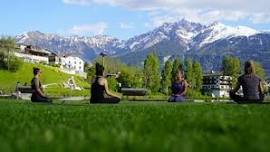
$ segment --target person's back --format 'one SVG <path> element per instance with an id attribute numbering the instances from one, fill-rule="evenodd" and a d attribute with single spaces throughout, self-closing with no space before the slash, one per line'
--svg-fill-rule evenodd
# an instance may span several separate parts
<path id="1" fill-rule="evenodd" d="M 243 75 L 240 77 L 239 78 L 239 82 L 242 87 L 244 96 L 244 99 L 249 100 L 259 100 L 260 98 L 260 91 L 259 93 L 260 81 L 261 81 L 260 78 L 253 74 L 249 74 L 251 75 Z"/>
<path id="2" fill-rule="evenodd" d="M 263 102 L 264 98 L 262 85 L 261 83 L 261 79 L 257 76 L 255 74 L 255 70 L 254 65 L 252 61 L 247 61 L 245 64 L 245 68 L 244 70 L 245 74 L 239 77 L 235 88 L 230 92 L 230 95 L 231 99 L 238 103 L 258 103 Z M 243 91 L 244 96 L 243 97 L 239 95 L 236 94 L 240 88 L 241 86 Z"/>
<path id="3" fill-rule="evenodd" d="M 105 97 L 104 98 L 105 94 L 105 87 L 104 85 L 100 85 L 99 83 L 99 79 L 101 79 L 101 77 L 97 77 L 91 87 L 91 103 L 100 102 L 98 101 L 103 101 Z"/>
<path id="4" fill-rule="evenodd" d="M 110 91 L 109 90 L 107 79 L 104 76 L 104 67 L 101 65 L 97 63 L 96 64 L 96 77 L 94 81 L 91 86 L 91 94 L 90 103 L 116 103 L 120 102 L 120 96 L 118 96 Z"/>
<path id="5" fill-rule="evenodd" d="M 43 92 L 42 86 L 39 80 L 39 74 L 41 73 L 39 68 L 34 68 L 33 71 L 34 77 L 31 81 L 31 86 L 32 92 L 31 101 L 34 102 L 52 102 L 52 100 L 45 96 Z"/>
<path id="6" fill-rule="evenodd" d="M 39 90 L 41 85 L 39 79 L 35 77 L 33 78 L 32 78 L 31 82 L 32 96 L 33 98 L 38 97 L 40 96 L 38 90 L 38 88 Z M 36 87 L 39 86 L 39 88 Z"/>

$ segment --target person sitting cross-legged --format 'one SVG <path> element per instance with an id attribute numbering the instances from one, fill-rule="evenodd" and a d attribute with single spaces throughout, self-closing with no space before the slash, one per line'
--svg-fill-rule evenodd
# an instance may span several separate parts
<path id="1" fill-rule="evenodd" d="M 105 103 L 109 104 L 118 103 L 120 102 L 121 96 L 120 94 L 111 92 L 109 89 L 107 80 L 104 76 L 104 67 L 98 63 L 96 63 L 96 75 L 95 79 L 92 84 L 91 87 L 91 96 L 90 103 Z"/>
<path id="2" fill-rule="evenodd" d="M 234 101 L 240 104 L 243 103 L 262 103 L 264 99 L 263 89 L 262 87 L 261 80 L 255 73 L 254 63 L 252 61 L 248 61 L 245 63 L 244 72 L 245 72 L 244 75 L 240 76 L 238 79 L 238 81 L 235 88 L 231 91 L 230 92 L 230 98 Z M 241 87 L 242 85 L 243 94 L 244 96 L 237 95 L 236 93 Z"/>
<path id="3" fill-rule="evenodd" d="M 38 102 L 51 103 L 52 101 L 52 100 L 45 96 L 43 90 L 42 85 L 39 79 L 41 72 L 42 71 L 38 68 L 33 68 L 33 71 L 34 77 L 31 82 L 32 93 L 31 100 L 33 102 Z"/>
<path id="4" fill-rule="evenodd" d="M 175 75 L 175 81 L 172 83 L 171 88 L 172 94 L 169 99 L 168 101 L 171 102 L 181 102 L 185 101 L 185 96 L 187 92 L 187 89 L 188 85 L 184 78 L 183 79 L 183 75 L 181 71 L 179 70 L 178 69 Z"/>

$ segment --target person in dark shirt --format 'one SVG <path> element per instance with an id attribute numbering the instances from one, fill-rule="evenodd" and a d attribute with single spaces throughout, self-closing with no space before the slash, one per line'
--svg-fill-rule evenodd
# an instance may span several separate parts
<path id="1" fill-rule="evenodd" d="M 187 85 L 188 87 L 187 83 L 183 77 L 183 75 L 181 71 L 179 69 L 176 73 L 175 77 L 175 81 L 172 83 L 171 88 L 172 94 L 169 99 L 168 101 L 171 102 L 181 102 L 185 101 L 185 97 L 187 90 Z"/>
<path id="2" fill-rule="evenodd" d="M 107 79 L 104 76 L 104 67 L 98 63 L 96 63 L 96 76 L 91 86 L 91 96 L 90 103 L 119 103 L 121 98 L 121 95 L 117 93 L 113 93 L 113 92 L 109 90 Z"/>
<path id="3" fill-rule="evenodd" d="M 261 80 L 255 73 L 254 63 L 252 61 L 248 61 L 245 63 L 244 74 L 238 78 L 238 81 L 235 88 L 230 92 L 230 95 L 231 99 L 238 103 L 259 103 L 263 102 L 264 98 L 263 90 Z M 241 96 L 236 94 L 236 93 L 242 86 L 243 94 L 245 96 Z"/>
<path id="4" fill-rule="evenodd" d="M 46 97 L 43 91 L 42 85 L 39 79 L 41 72 L 39 68 L 33 68 L 33 71 L 34 77 L 31 81 L 32 94 L 31 99 L 32 102 L 46 102 L 48 103 L 53 101 L 47 97 Z"/>

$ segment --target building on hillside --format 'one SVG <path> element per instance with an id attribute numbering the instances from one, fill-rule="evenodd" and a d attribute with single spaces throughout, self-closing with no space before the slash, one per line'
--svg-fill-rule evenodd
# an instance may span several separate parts
<path id="1" fill-rule="evenodd" d="M 60 57 L 55 53 L 50 53 L 52 54 L 48 57 L 49 59 L 49 64 L 52 65 L 59 65 L 60 66 L 61 61 L 61 57 Z"/>
<path id="2" fill-rule="evenodd" d="M 52 53 L 47 49 L 43 49 L 39 47 L 31 46 L 33 45 L 29 45 L 27 46 L 26 46 L 24 50 L 25 52 L 25 53 L 37 56 L 41 56 L 46 57 L 50 56 Z"/>
<path id="3" fill-rule="evenodd" d="M 226 76 L 219 74 L 207 74 L 203 76 L 203 81 L 202 90 L 205 95 L 209 95 L 215 98 L 220 98 L 229 97 L 229 92 L 232 88 L 232 77 L 230 76 Z"/>
<path id="4" fill-rule="evenodd" d="M 20 44 L 18 48 L 19 48 L 19 51 L 17 52 L 15 52 L 15 56 L 16 56 L 23 59 L 25 62 L 38 63 L 44 63 L 48 64 L 49 63 L 49 59 L 48 58 L 51 54 L 50 50 L 44 49 L 30 45 L 26 45 Z"/>
<path id="5" fill-rule="evenodd" d="M 76 56 L 63 56 L 62 58 L 61 56 L 59 60 L 60 64 L 60 69 L 61 69 L 65 72 L 71 74 L 79 74 L 77 75 L 85 74 L 84 72 L 84 68 L 85 62 L 80 58 Z"/>
<path id="6" fill-rule="evenodd" d="M 44 49 L 30 45 L 25 45 L 21 44 L 16 48 L 20 51 L 15 52 L 15 56 L 16 56 L 23 59 L 25 62 L 38 63 L 45 63 L 53 66 L 54 65 L 58 67 L 63 72 L 69 74 L 75 74 L 84 77 L 86 77 L 87 74 L 84 71 L 84 66 L 85 62 L 80 58 L 76 56 L 70 56 L 72 55 L 64 56 L 58 56 L 57 54 L 46 49 Z"/>

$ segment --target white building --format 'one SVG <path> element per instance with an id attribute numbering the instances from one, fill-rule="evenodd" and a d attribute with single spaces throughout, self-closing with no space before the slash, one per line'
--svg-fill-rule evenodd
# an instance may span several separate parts
<path id="1" fill-rule="evenodd" d="M 218 74 L 208 74 L 203 76 L 203 82 L 202 89 L 204 93 L 204 94 L 209 95 L 215 98 L 220 98 L 229 97 L 229 92 L 232 88 L 232 77 L 230 76 L 225 76 Z"/>
<path id="2" fill-rule="evenodd" d="M 15 52 L 14 54 L 16 57 L 21 58 L 24 62 L 37 63 L 44 63 L 48 64 L 49 62 L 48 57 L 39 56 L 35 55 L 25 54 L 26 53 Z"/>
<path id="3" fill-rule="evenodd" d="M 80 58 L 75 56 L 63 56 L 61 57 L 54 53 L 48 50 L 33 46 L 29 45 L 22 45 L 22 44 L 18 46 L 19 51 L 17 52 L 15 52 L 15 57 L 16 56 L 22 59 L 26 62 L 37 63 L 44 63 L 52 65 L 55 65 L 59 66 L 60 70 L 65 73 L 70 74 L 78 75 L 83 77 L 87 77 L 87 75 L 84 71 L 84 66 L 85 62 Z"/>
<path id="4" fill-rule="evenodd" d="M 60 68 L 66 72 L 66 73 L 73 74 L 83 74 L 84 72 L 84 66 L 85 62 L 80 58 L 75 56 L 63 56 L 65 57 L 60 57 L 60 61 L 59 59 L 60 64 Z"/>

